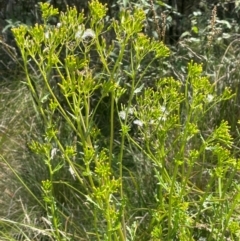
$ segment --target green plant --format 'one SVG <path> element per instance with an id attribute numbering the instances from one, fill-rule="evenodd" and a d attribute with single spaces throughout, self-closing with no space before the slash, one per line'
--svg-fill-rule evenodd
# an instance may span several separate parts
<path id="1" fill-rule="evenodd" d="M 138 105 L 134 113 L 136 119 L 139 126 L 139 133 L 140 143 L 136 142 L 131 136 L 127 136 L 138 149 L 145 154 L 153 164 L 155 172 L 155 176 L 158 181 L 157 188 L 155 192 L 156 208 L 152 210 L 153 215 L 150 228 L 153 240 L 172 240 L 178 237 L 178 240 L 194 240 L 196 234 L 192 231 L 197 224 L 202 222 L 201 218 L 205 211 L 203 206 L 209 197 L 210 193 L 214 192 L 213 202 L 220 206 L 229 201 L 229 197 L 226 191 L 231 189 L 233 176 L 236 175 L 238 168 L 237 160 L 232 157 L 229 150 L 232 145 L 232 138 L 229 133 L 229 127 L 226 122 L 222 122 L 220 126 L 206 135 L 203 130 L 207 127 L 203 124 L 204 118 L 211 109 L 220 101 L 231 98 L 230 92 L 226 89 L 222 96 L 217 96 L 214 89 L 206 77 L 201 77 L 201 66 L 190 63 L 188 67 L 188 77 L 184 86 L 184 92 L 181 91 L 182 86 L 181 82 L 174 80 L 170 78 L 161 80 L 157 84 L 157 90 L 147 89 L 137 99 Z M 214 165 L 208 178 L 204 175 L 208 169 L 208 165 Z M 222 228 L 228 226 L 228 221 L 222 223 Z M 221 214 L 219 218 L 224 218 L 221 211 L 216 209 Z M 212 240 L 210 235 L 207 240 Z M 196 201 L 198 207 L 194 207 Z M 219 238 L 225 239 L 224 235 Z M 231 172 L 231 178 L 228 176 Z"/>
<path id="2" fill-rule="evenodd" d="M 33 141 L 29 147 L 41 156 L 48 168 L 49 179 L 42 182 L 43 199 L 54 238 L 60 240 L 66 238 L 60 231 L 63 227 L 59 217 L 63 215 L 59 209 L 60 204 L 57 184 L 63 179 L 57 179 L 57 174 L 65 172 L 68 168 L 70 173 L 67 180 L 63 184 L 65 189 L 70 188 L 76 195 L 80 195 L 93 210 L 93 224 L 89 232 L 98 240 L 126 240 L 125 206 L 125 199 L 122 182 L 123 178 L 123 157 L 125 138 L 126 134 L 123 130 L 118 160 L 114 152 L 115 128 L 115 113 L 121 97 L 126 93 L 130 105 L 133 100 L 138 87 L 142 85 L 141 78 L 137 81 L 137 69 L 146 55 L 155 52 L 155 58 L 167 56 L 168 50 L 161 42 L 151 41 L 145 36 L 139 35 L 145 16 L 141 9 L 136 9 L 132 15 L 127 11 L 120 14 L 121 25 L 114 21 L 109 28 L 113 28 L 116 34 L 117 43 L 107 46 L 104 38 L 101 36 L 104 28 L 103 18 L 106 13 L 106 8 L 97 1 L 93 1 L 89 6 L 91 12 L 90 29 L 85 29 L 83 13 L 78 15 L 75 8 L 69 8 L 67 13 L 59 13 L 59 25 L 50 27 L 47 20 L 54 15 L 58 15 L 58 11 L 48 4 L 41 4 L 44 25 L 36 25 L 32 27 L 23 26 L 13 29 L 14 34 L 22 55 L 27 79 L 27 83 L 33 98 L 36 108 L 42 119 L 46 130 L 43 142 Z M 110 141 L 104 146 L 100 141 L 103 136 L 96 122 L 96 116 L 99 111 L 99 106 L 107 96 L 110 101 L 109 107 L 110 111 Z M 130 46 L 130 64 L 129 69 L 124 70 L 126 76 L 132 79 L 129 87 L 127 83 L 120 82 L 122 70 L 121 64 L 126 56 L 127 46 Z M 91 67 L 91 50 L 96 51 L 102 66 L 101 73 L 96 73 Z M 35 82 L 29 72 L 28 59 L 33 59 L 35 71 L 40 73 L 42 79 Z M 50 86 L 49 79 L 52 69 L 58 74 L 60 82 L 57 86 Z M 73 178 L 81 187 L 77 193 L 69 178 Z M 108 62 L 114 52 L 118 50 L 118 56 L 113 64 Z M 99 93 L 96 105 L 92 106 L 91 100 L 94 93 Z M 68 130 L 61 133 L 58 127 L 62 121 Z M 52 89 L 60 87 L 61 95 L 57 95 Z M 65 134 L 73 137 L 66 139 Z M 117 164 L 118 172 L 113 169 Z M 64 103 L 61 103 L 60 98 L 64 98 Z M 102 219 L 106 220 L 106 228 L 104 223 Z M 65 202 L 66 197 L 62 197 Z M 64 52 L 64 58 L 61 57 Z"/>

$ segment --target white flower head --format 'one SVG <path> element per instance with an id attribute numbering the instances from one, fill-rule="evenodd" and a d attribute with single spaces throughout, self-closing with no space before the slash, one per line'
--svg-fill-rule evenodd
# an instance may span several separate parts
<path id="1" fill-rule="evenodd" d="M 60 28 L 62 25 L 62 23 L 58 22 L 56 26 L 58 27 L 56 28 Z"/>
<path id="2" fill-rule="evenodd" d="M 158 120 L 162 121 L 166 121 L 168 113 L 166 106 L 165 107 L 164 105 L 160 107 L 160 109 L 162 113 L 161 117 L 158 118 Z"/>
<path id="3" fill-rule="evenodd" d="M 138 127 L 142 127 L 143 126 L 143 122 L 137 119 L 133 121 L 134 124 L 140 126 Z"/>
<path id="4" fill-rule="evenodd" d="M 208 102 L 212 102 L 214 98 L 214 96 L 210 94 L 207 95 L 207 100 Z"/>
<path id="5" fill-rule="evenodd" d="M 131 116 L 134 112 L 134 108 L 130 107 L 129 110 L 129 114 L 131 114 Z"/>
<path id="6" fill-rule="evenodd" d="M 119 113 L 119 117 L 123 120 L 127 119 L 126 118 L 126 112 L 124 111 L 120 111 Z"/>
<path id="7" fill-rule="evenodd" d="M 155 121 L 154 120 L 150 120 L 149 124 L 151 125 L 155 124 Z"/>
<path id="8" fill-rule="evenodd" d="M 95 33 L 92 29 L 86 29 L 83 34 L 82 37 L 84 40 L 88 38 L 93 38 L 91 39 L 95 38 L 96 34 Z"/>
<path id="9" fill-rule="evenodd" d="M 119 112 L 119 117 L 123 120 L 125 120 L 127 115 L 126 110 L 123 110 Z M 134 113 L 134 109 L 130 107 L 128 110 L 128 114 L 131 115 Z"/>
<path id="10" fill-rule="evenodd" d="M 49 39 L 50 35 L 50 32 L 48 30 L 46 33 L 45 31 L 45 35 L 44 33 L 46 39 Z"/>
<path id="11" fill-rule="evenodd" d="M 160 107 L 161 111 L 162 112 L 166 114 L 167 113 L 166 106 L 162 106 Z"/>

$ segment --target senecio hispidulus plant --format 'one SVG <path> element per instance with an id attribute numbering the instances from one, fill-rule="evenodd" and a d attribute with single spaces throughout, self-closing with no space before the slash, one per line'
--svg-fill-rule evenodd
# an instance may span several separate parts
<path id="1" fill-rule="evenodd" d="M 217 95 L 213 86 L 206 77 L 201 76 L 202 70 L 200 65 L 190 63 L 188 67 L 188 76 L 185 83 L 170 78 L 158 80 L 154 88 L 144 87 L 143 77 L 153 62 L 169 55 L 169 49 L 161 42 L 152 40 L 141 33 L 146 15 L 142 9 L 135 9 L 132 13 L 128 11 L 120 12 L 119 21 L 113 20 L 106 30 L 105 24 L 106 6 L 94 0 L 89 3 L 90 18 L 86 20 L 83 13 L 77 13 L 76 8 L 70 8 L 63 14 L 47 3 L 41 3 L 43 24 L 37 24 L 32 27 L 23 25 L 12 30 L 22 55 L 26 76 L 26 83 L 32 95 L 36 109 L 42 120 L 45 129 L 44 138 L 30 142 L 30 148 L 41 157 L 48 170 L 48 178 L 41 181 L 42 197 L 38 197 L 45 208 L 48 230 L 53 240 L 115 240 L 193 240 L 202 238 L 208 240 L 225 240 L 226 235 L 233 237 L 238 234 L 237 219 L 234 214 L 239 198 L 238 192 L 239 184 L 233 181 L 238 169 L 238 163 L 232 154 L 232 140 L 227 122 L 223 122 L 210 132 L 206 131 L 207 123 L 203 123 L 213 107 L 223 100 L 231 98 L 231 93 L 227 88 L 221 95 Z M 140 158 L 135 166 L 136 170 L 131 170 L 125 165 L 124 158 L 128 148 L 135 151 Z M 147 186 L 140 186 L 141 179 L 146 177 L 145 173 L 138 173 L 142 164 L 153 171 Z M 107 118 L 109 125 L 107 139 L 98 123 L 98 118 Z M 109 99 L 107 117 L 99 115 L 99 110 L 106 97 Z M 140 205 L 135 207 L 130 203 L 137 198 L 146 199 L 147 189 L 153 190 L 152 197 L 145 202 L 134 202 Z M 113 31 L 116 39 L 110 45 L 106 40 L 105 33 Z M 49 24 L 49 20 L 54 17 L 59 20 L 55 26 Z M 132 190 L 129 190 L 126 173 L 130 174 Z M 57 85 L 50 84 L 53 75 L 57 76 Z M 97 66 L 93 64 L 92 58 L 93 51 L 98 62 Z M 148 59 L 149 63 L 143 66 L 143 60 Z M 132 126 L 135 126 L 136 134 L 132 134 Z M 124 66 L 127 57 L 128 66 Z M 92 103 L 97 94 L 96 102 Z"/>

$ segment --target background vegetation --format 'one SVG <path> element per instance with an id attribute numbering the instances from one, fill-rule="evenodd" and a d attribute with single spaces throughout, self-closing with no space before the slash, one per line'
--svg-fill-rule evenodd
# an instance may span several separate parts
<path id="1" fill-rule="evenodd" d="M 0 1 L 1 17 L 1 90 L 0 141 L 1 145 L 0 180 L 0 234 L 1 240 L 194 240 L 239 240 L 239 128 L 239 70 L 239 1 L 101 1 L 51 1 L 51 5 L 41 5 L 36 1 L 9 1 Z M 70 10 L 67 5 L 77 7 Z"/>

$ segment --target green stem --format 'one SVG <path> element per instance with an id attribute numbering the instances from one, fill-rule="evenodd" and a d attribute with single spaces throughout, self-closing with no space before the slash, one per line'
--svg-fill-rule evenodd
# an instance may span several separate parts
<path id="1" fill-rule="evenodd" d="M 238 187 L 237 189 L 237 193 L 234 198 L 235 199 L 231 200 L 231 206 L 229 211 L 228 212 L 225 223 L 223 233 L 225 233 L 228 227 L 228 226 L 230 219 L 231 218 L 234 211 L 239 202 L 240 198 L 240 191 Z"/>
<path id="2" fill-rule="evenodd" d="M 111 168 L 112 162 L 113 151 L 114 135 L 114 107 L 115 99 L 115 95 L 114 90 L 111 94 L 111 102 L 110 119 L 110 136 L 109 153 L 109 164 Z"/>
<path id="3" fill-rule="evenodd" d="M 176 162 L 174 169 L 173 175 L 171 181 L 171 185 L 169 197 L 168 216 L 168 240 L 169 240 L 173 239 L 171 238 L 172 232 L 172 214 L 173 204 L 174 206 L 173 201 L 173 197 L 175 193 L 175 189 L 176 179 L 178 172 L 179 166 Z"/>

